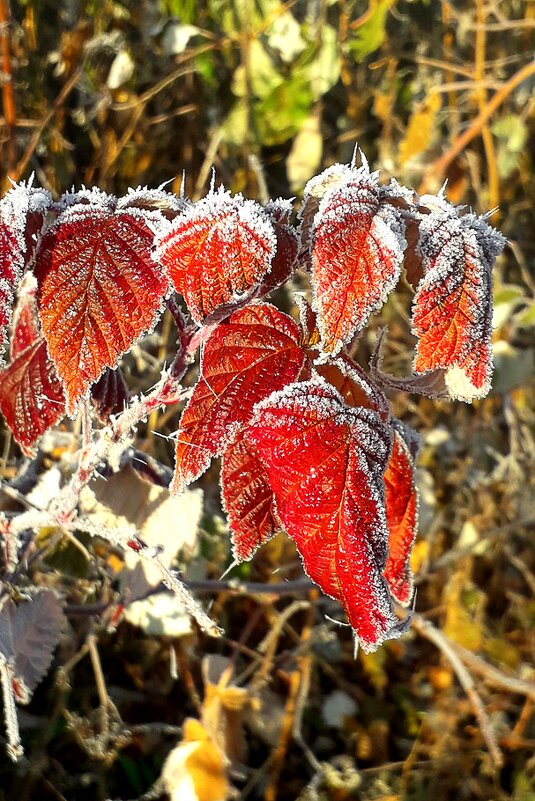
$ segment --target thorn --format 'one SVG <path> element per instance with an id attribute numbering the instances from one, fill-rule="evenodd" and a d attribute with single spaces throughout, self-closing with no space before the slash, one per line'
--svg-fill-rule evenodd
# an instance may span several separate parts
<path id="1" fill-rule="evenodd" d="M 237 560 L 233 560 L 233 561 L 221 575 L 219 580 L 221 580 L 225 578 L 233 569 L 239 565 L 239 563 Z"/>
<path id="2" fill-rule="evenodd" d="M 368 160 L 361 149 L 359 149 L 359 153 L 361 160 L 361 165 L 364 170 L 365 171 L 369 173 L 370 171 Z"/>
<path id="3" fill-rule="evenodd" d="M 324 614 L 324 618 L 335 625 L 341 628 L 350 626 L 348 625 L 350 624 L 335 619 L 326 614 Z"/>
<path id="4" fill-rule="evenodd" d="M 356 165 L 356 161 L 357 155 L 359 151 L 358 142 L 355 142 L 355 144 L 352 157 L 350 164 L 351 168 L 355 169 Z"/>

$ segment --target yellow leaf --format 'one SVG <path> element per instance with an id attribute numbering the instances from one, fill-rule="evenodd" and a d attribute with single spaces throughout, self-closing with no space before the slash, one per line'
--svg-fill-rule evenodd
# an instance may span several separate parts
<path id="1" fill-rule="evenodd" d="M 400 145 L 400 151 L 399 160 L 402 165 L 410 159 L 426 150 L 430 142 L 434 127 L 435 116 L 441 106 L 441 99 L 439 93 L 431 93 L 427 97 L 415 112 L 411 115 L 405 136 Z"/>
<path id="2" fill-rule="evenodd" d="M 484 593 L 473 585 L 470 580 L 469 571 L 461 567 L 448 583 L 445 593 L 446 617 L 443 630 L 446 635 L 467 649 L 475 652 L 481 648 L 483 636 L 483 614 L 486 601 Z"/>
<path id="3" fill-rule="evenodd" d="M 162 784 L 172 801 L 226 801 L 230 794 L 230 787 L 226 774 L 226 761 L 223 754 L 199 721 L 194 719 L 186 719 L 183 728 L 183 739 L 168 756 L 162 771 Z"/>
<path id="4" fill-rule="evenodd" d="M 323 148 L 323 140 L 320 128 L 320 121 L 319 114 L 314 113 L 304 122 L 294 141 L 286 162 L 287 173 L 292 192 L 300 191 L 308 180 L 315 174 L 321 163 Z"/>

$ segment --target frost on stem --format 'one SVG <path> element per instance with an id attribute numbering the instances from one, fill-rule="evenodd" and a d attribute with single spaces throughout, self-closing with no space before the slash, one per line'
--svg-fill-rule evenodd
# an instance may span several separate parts
<path id="1" fill-rule="evenodd" d="M 9 523 L 15 532 L 19 522 L 50 520 L 70 532 L 85 524 L 76 518 L 80 493 L 104 460 L 116 465 L 134 429 L 156 409 L 191 396 L 182 414 L 176 445 L 176 468 L 171 490 L 177 492 L 200 475 L 215 456 L 222 456 L 221 492 L 230 523 L 235 558 L 246 559 L 280 527 L 296 541 L 309 576 L 344 606 L 361 646 L 368 651 L 403 630 L 392 610 L 392 598 L 409 605 L 413 591 L 409 560 L 418 521 L 412 443 L 394 417 L 381 387 L 465 400 L 482 397 L 489 391 L 491 374 L 492 266 L 505 241 L 481 218 L 450 205 L 443 194 L 422 197 L 393 181 L 383 186 L 362 156 L 362 166 L 336 164 L 308 182 L 296 227 L 290 201 L 274 200 L 264 206 L 214 187 L 198 204 L 164 190 L 141 187 L 119 198 L 95 188 L 73 189 L 53 204 L 48 194 L 29 185 L 16 186 L 0 203 L 0 345 L 5 341 L 16 294 L 20 301 L 13 329 L 10 364 L 0 375 L 0 405 L 19 444 L 30 455 L 42 433 L 66 411 L 71 414 L 90 391 L 106 426 L 81 451 L 78 467 L 47 513 L 25 512 Z M 382 372 L 378 346 L 369 374 L 344 351 L 394 289 L 402 269 L 416 291 L 411 322 L 417 339 L 414 374 L 401 379 Z M 121 356 L 158 321 L 172 286 L 180 293 L 194 322 L 184 318 L 173 298 L 170 302 L 181 344 L 175 361 L 150 393 L 128 400 L 128 389 L 115 369 Z M 291 277 L 298 263 L 310 272 L 312 308 L 300 300 L 300 324 L 261 298 Z M 200 376 L 193 390 L 182 390 L 179 381 L 200 347 Z M 21 274 L 34 265 L 39 320 L 35 313 L 35 289 L 20 289 Z M 184 589 L 173 572 L 162 573 L 163 580 L 183 597 Z M 190 612 L 210 630 L 211 623 L 194 604 Z M 140 547 L 143 558 L 159 559 Z"/>

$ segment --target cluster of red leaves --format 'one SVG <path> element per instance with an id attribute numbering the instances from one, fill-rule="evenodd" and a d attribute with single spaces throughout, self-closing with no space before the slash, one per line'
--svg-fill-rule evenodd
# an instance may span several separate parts
<path id="1" fill-rule="evenodd" d="M 0 342 L 6 343 L 15 297 L 20 298 L 12 329 L 10 363 L 0 374 L 0 407 L 23 452 L 31 454 L 43 432 L 65 413 L 72 415 L 90 391 L 100 417 L 119 412 L 129 393 L 117 368 L 119 358 L 157 322 L 173 290 L 182 297 L 200 333 L 193 341 L 202 342 L 199 378 L 182 413 L 176 446 L 176 468 L 170 491 L 178 492 L 201 475 L 214 457 L 222 457 L 221 486 L 237 561 L 251 558 L 257 547 L 281 529 L 294 539 L 309 577 L 343 605 L 358 642 L 368 651 L 404 629 L 394 611 L 393 600 L 409 607 L 413 595 L 409 556 L 416 532 L 417 500 L 413 470 L 413 438 L 392 415 L 382 387 L 401 385 L 410 391 L 469 400 L 486 395 L 491 376 L 491 268 L 505 241 L 481 218 L 461 213 L 442 197 L 419 197 L 395 182 L 383 187 L 364 161 L 362 168 L 335 165 L 308 183 L 296 227 L 290 223 L 291 204 L 279 200 L 264 206 L 214 189 L 197 205 L 160 190 L 138 189 L 119 199 L 95 189 L 66 194 L 57 202 L 32 186 L 16 186 L 0 203 Z M 378 355 L 369 375 L 342 351 L 363 329 L 397 283 L 403 270 L 415 290 L 411 325 L 417 338 L 414 375 L 401 380 L 381 373 Z M 271 290 L 285 282 L 298 267 L 310 271 L 312 306 L 300 301 L 299 323 L 263 299 Z"/>

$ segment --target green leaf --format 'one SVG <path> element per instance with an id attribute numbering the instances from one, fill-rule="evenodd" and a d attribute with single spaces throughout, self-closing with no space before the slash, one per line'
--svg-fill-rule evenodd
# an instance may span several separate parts
<path id="1" fill-rule="evenodd" d="M 222 138 L 226 143 L 237 146 L 242 144 L 246 136 L 248 124 L 246 109 L 246 104 L 242 99 L 235 103 L 223 124 L 221 128 Z"/>
<path id="2" fill-rule="evenodd" d="M 492 132 L 497 139 L 497 164 L 500 177 L 504 179 L 510 176 L 518 167 L 521 155 L 524 151 L 528 137 L 528 129 L 524 121 L 518 115 L 508 114 L 503 116 L 494 123 L 491 128 Z"/>
<path id="3" fill-rule="evenodd" d="M 309 80 L 313 99 L 317 100 L 336 84 L 340 76 L 341 56 L 336 29 L 329 25 L 325 25 L 322 29 L 319 53 L 315 47 L 311 54 L 311 61 L 301 69 L 302 74 Z"/>
<path id="4" fill-rule="evenodd" d="M 535 301 L 531 299 L 526 309 L 519 314 L 516 319 L 516 324 L 520 327 L 530 327 L 535 325 Z"/>
<path id="5" fill-rule="evenodd" d="M 250 71 L 250 88 L 254 97 L 259 98 L 264 98 L 277 87 L 282 84 L 284 79 L 277 71 L 271 59 L 262 45 L 259 41 L 255 39 L 250 43 L 249 62 L 251 66 Z M 241 65 L 235 70 L 232 82 L 232 91 L 238 97 L 243 97 L 247 94 L 245 65 Z"/>
<path id="6" fill-rule="evenodd" d="M 512 284 L 505 284 L 496 288 L 494 294 L 494 305 L 493 328 L 498 328 L 505 324 L 512 316 L 516 308 L 527 301 L 522 290 L 519 286 Z"/>
<path id="7" fill-rule="evenodd" d="M 261 143 L 268 146 L 284 143 L 297 133 L 305 119 L 309 116 L 313 99 L 311 91 L 310 82 L 301 74 L 294 72 L 292 78 L 278 86 L 255 107 L 255 118 Z"/>
<path id="8" fill-rule="evenodd" d="M 370 15 L 362 25 L 356 29 L 355 38 L 349 43 L 349 47 L 356 60 L 360 62 L 367 56 L 376 50 L 383 44 L 386 34 L 385 29 L 387 14 L 395 0 L 379 0 L 373 7 L 370 2 Z"/>

